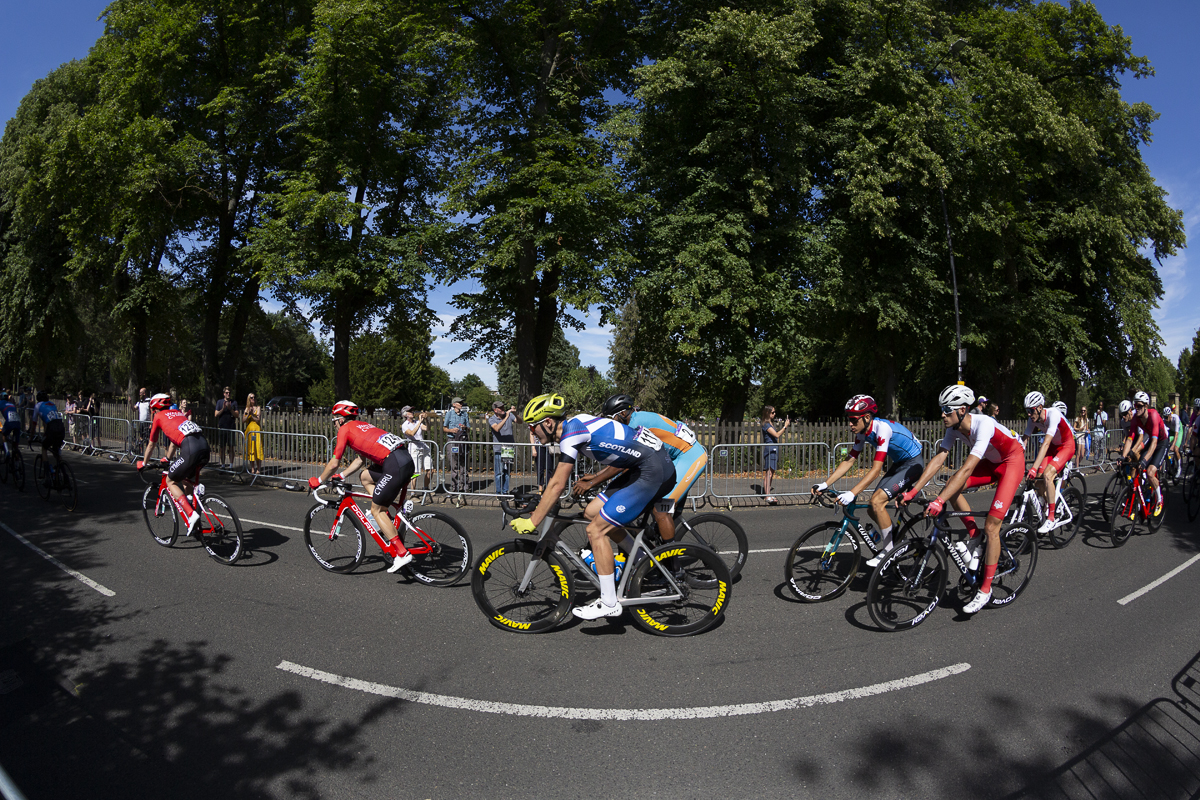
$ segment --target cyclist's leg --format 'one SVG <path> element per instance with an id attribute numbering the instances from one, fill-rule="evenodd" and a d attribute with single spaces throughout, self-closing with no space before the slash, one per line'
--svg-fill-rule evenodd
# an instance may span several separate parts
<path id="1" fill-rule="evenodd" d="M 393 564 L 393 570 L 403 566 L 408 560 L 403 560 L 408 553 L 399 537 L 390 514 L 390 507 L 400 492 L 410 482 L 415 470 L 415 464 L 406 449 L 396 449 L 388 456 L 378 470 L 372 469 L 365 470 L 364 486 L 370 481 L 372 485 L 370 490 L 372 495 L 371 512 L 392 553 L 402 562 L 398 565 Z"/>
<path id="2" fill-rule="evenodd" d="M 688 492 L 697 479 L 703 474 L 709 458 L 701 445 L 694 445 L 688 450 L 681 453 L 672 463 L 674 469 L 675 481 L 669 492 L 663 499 L 671 501 L 674 508 L 679 508 L 684 501 Z M 661 538 L 665 542 L 674 540 L 674 521 L 672 512 L 658 510 L 657 502 L 653 512 Z"/>

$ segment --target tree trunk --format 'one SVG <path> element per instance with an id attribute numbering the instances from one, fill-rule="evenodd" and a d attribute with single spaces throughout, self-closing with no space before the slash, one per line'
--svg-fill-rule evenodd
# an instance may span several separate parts
<path id="1" fill-rule="evenodd" d="M 234 373 L 238 365 L 249 317 L 258 298 L 260 285 L 259 277 L 255 275 L 248 280 L 239 296 L 235 309 L 223 360 L 223 383 L 233 386 Z M 234 387 L 234 392 L 239 391 L 240 387 Z"/>
<path id="2" fill-rule="evenodd" d="M 350 382 L 349 357 L 349 350 L 352 333 L 352 315 L 348 313 L 338 315 L 333 324 L 333 340 L 334 344 L 333 361 L 333 377 L 335 402 L 352 398 Z"/>

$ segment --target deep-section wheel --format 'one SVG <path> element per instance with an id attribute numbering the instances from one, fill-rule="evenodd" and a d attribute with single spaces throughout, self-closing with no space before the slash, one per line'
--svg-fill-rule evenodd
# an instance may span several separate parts
<path id="1" fill-rule="evenodd" d="M 789 551 L 785 560 L 785 582 L 792 593 L 800 600 L 806 602 L 818 602 L 831 599 L 843 593 L 856 575 L 860 557 L 858 543 L 848 529 L 843 531 L 843 521 L 826 521 L 811 528 L 800 535 Z"/>
<path id="2" fill-rule="evenodd" d="M 450 515 L 440 511 L 430 510 L 414 515 L 410 521 L 424 535 L 417 535 L 410 532 L 402 524 L 398 525 L 402 543 L 413 551 L 414 560 L 405 568 L 417 580 L 432 586 L 447 587 L 458 583 L 471 567 L 473 552 L 470 540 L 462 526 Z"/>
<path id="3" fill-rule="evenodd" d="M 56 486 L 65 508 L 69 511 L 74 511 L 77 506 L 78 492 L 75 477 L 69 464 L 64 459 L 58 467 L 58 478 Z"/>
<path id="4" fill-rule="evenodd" d="M 1003 527 L 1000 532 L 1001 550 L 992 584 L 992 595 L 989 606 L 1003 606 L 1013 601 L 1026 587 L 1036 567 L 1038 551 L 1036 532 L 1032 525 L 1025 523 L 1015 523 Z M 1074 491 L 1072 486 L 1067 492 Z"/>
<path id="5" fill-rule="evenodd" d="M 235 564 L 244 552 L 244 542 L 242 526 L 236 513 L 225 500 L 218 496 L 209 494 L 201 500 L 199 535 L 200 540 L 209 554 L 213 559 L 229 565 Z"/>
<path id="6" fill-rule="evenodd" d="M 49 500 L 50 492 L 50 476 L 48 471 L 46 462 L 39 453 L 35 456 L 33 464 L 33 472 L 35 487 L 39 496 L 44 500 Z"/>
<path id="7" fill-rule="evenodd" d="M 653 551 L 654 556 L 662 565 L 661 569 L 651 558 L 644 559 L 637 567 L 629 582 L 625 597 L 642 601 L 627 605 L 635 625 L 649 632 L 668 637 L 693 635 L 704 631 L 716 624 L 728 606 L 732 585 L 725 562 L 709 548 L 692 543 L 672 542 Z M 674 584 L 663 575 L 664 568 L 671 574 Z"/>
<path id="8" fill-rule="evenodd" d="M 1118 491 L 1114 499 L 1111 511 L 1110 532 L 1110 540 L 1114 548 L 1124 545 L 1128 540 L 1135 530 L 1140 511 L 1138 507 L 1137 499 L 1133 495 L 1130 486 L 1125 486 Z"/>
<path id="9" fill-rule="evenodd" d="M 686 518 L 682 517 L 676 521 L 675 541 L 685 543 L 699 543 L 708 547 L 718 554 L 726 564 L 731 580 L 736 580 L 746 560 L 748 552 L 748 540 L 743 528 L 735 519 L 723 514 L 707 513 Z"/>
<path id="10" fill-rule="evenodd" d="M 569 612 L 572 603 L 573 585 L 570 566 L 555 551 L 547 549 L 541 559 L 534 560 L 535 541 L 519 539 L 498 544 L 482 552 L 472 569 L 471 583 L 472 593 L 477 604 L 493 625 L 499 628 L 524 633 L 546 632 L 558 625 Z M 524 590 L 520 587 L 532 563 L 532 575 Z"/>
<path id="11" fill-rule="evenodd" d="M 1067 508 L 1058 510 L 1056 514 L 1056 521 L 1062 521 L 1065 516 L 1064 511 L 1069 510 L 1071 516 L 1070 520 L 1052 529 L 1048 535 L 1050 543 L 1057 549 L 1065 548 L 1076 534 L 1081 524 L 1085 508 L 1085 499 L 1075 486 L 1068 486 L 1061 494 L 1061 503 Z"/>
<path id="12" fill-rule="evenodd" d="M 148 529 L 156 542 L 163 546 L 168 547 L 172 546 L 176 540 L 178 533 L 178 516 L 168 489 L 157 486 L 147 486 L 143 494 L 142 502 L 144 518 Z"/>
<path id="13" fill-rule="evenodd" d="M 305 544 L 311 556 L 322 568 L 332 572 L 345 573 L 353 571 L 364 558 L 366 537 L 357 519 L 350 513 L 343 514 L 340 523 L 336 523 L 338 506 L 317 503 L 306 514 L 303 530 Z"/>
<path id="14" fill-rule="evenodd" d="M 19 447 L 14 450 L 14 459 L 12 467 L 14 484 L 19 491 L 24 491 L 26 480 L 26 466 Z"/>
<path id="15" fill-rule="evenodd" d="M 880 563 L 873 574 L 868 587 L 867 604 L 870 616 L 881 629 L 888 631 L 912 628 L 919 624 L 936 608 L 944 593 L 947 580 L 946 556 L 940 547 L 930 547 L 926 540 L 914 538 L 901 542 Z"/>

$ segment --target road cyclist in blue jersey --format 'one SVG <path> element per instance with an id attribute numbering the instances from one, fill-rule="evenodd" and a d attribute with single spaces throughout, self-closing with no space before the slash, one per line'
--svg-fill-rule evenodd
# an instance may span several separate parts
<path id="1" fill-rule="evenodd" d="M 850 471 L 865 443 L 875 446 L 874 458 L 871 468 L 851 489 L 839 493 L 838 502 L 846 507 L 855 501 L 856 497 L 878 478 L 878 482 L 871 496 L 868 512 L 880 532 L 879 553 L 867 562 L 867 566 L 874 567 L 895 546 L 892 538 L 894 525 L 886 507 L 888 502 L 898 497 L 912 486 L 920 477 L 924 468 L 921 443 L 903 424 L 878 417 L 878 406 L 871 396 L 859 394 L 847 401 L 845 408 L 850 430 L 855 434 L 853 446 L 847 458 L 840 463 L 826 480 L 813 486 L 811 491 L 814 496 L 825 490 Z M 884 472 L 885 460 L 890 458 L 890 466 Z"/>
<path id="2" fill-rule="evenodd" d="M 0 415 L 3 419 L 2 438 L 6 456 L 11 448 L 19 448 L 21 431 L 22 429 L 19 410 L 9 394 L 5 393 L 0 396 Z"/>
<path id="3" fill-rule="evenodd" d="M 559 462 L 544 491 L 540 502 L 529 518 L 517 517 L 509 524 L 519 534 L 532 534 L 554 508 L 565 489 L 580 455 L 587 454 L 604 465 L 626 470 L 585 508 L 588 536 L 601 589 L 601 596 L 592 603 L 572 609 L 573 615 L 586 620 L 619 616 L 624 608 L 617 601 L 613 541 L 623 541 L 627 535 L 621 528 L 634 522 L 647 507 L 665 497 L 676 484 L 675 470 L 664 443 L 647 430 L 635 430 L 613 420 L 581 413 L 566 419 L 565 399 L 559 394 L 545 394 L 532 398 L 525 407 L 522 416 L 532 436 L 544 444 L 558 443 L 560 450 Z"/>
<path id="4" fill-rule="evenodd" d="M 47 462 L 47 452 L 51 453 L 54 458 L 54 468 L 58 469 L 61 464 L 61 448 L 65 440 L 65 428 L 62 416 L 54 403 L 49 400 L 47 393 L 43 391 L 37 394 L 37 403 L 34 410 L 30 432 L 31 439 L 36 432 L 40 423 L 43 429 L 41 454 L 43 462 Z M 51 479 L 51 472 L 47 469 L 45 479 L 48 486 Z"/>

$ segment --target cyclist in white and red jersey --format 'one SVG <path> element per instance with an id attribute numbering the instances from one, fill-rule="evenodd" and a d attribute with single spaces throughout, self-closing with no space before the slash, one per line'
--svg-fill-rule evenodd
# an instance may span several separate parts
<path id="1" fill-rule="evenodd" d="M 389 507 L 414 474 L 415 466 L 402 437 L 358 420 L 359 408 L 350 401 L 338 401 L 331 412 L 338 430 L 333 456 L 327 463 L 320 477 L 309 478 L 309 487 L 316 489 L 334 475 L 347 448 L 354 452 L 355 458 L 343 474 L 349 474 L 364 466 L 358 480 L 372 495 L 370 511 L 386 541 L 387 551 L 394 559 L 387 571 L 393 573 L 412 561 L 413 555 L 403 546 L 389 513 Z"/>
<path id="2" fill-rule="evenodd" d="M 198 424 L 190 420 L 185 412 L 170 409 L 172 402 L 169 394 L 157 393 L 150 400 L 150 409 L 156 412 L 152 422 L 143 458 L 136 464 L 139 470 L 143 469 L 150 456 L 157 434 L 161 431 L 170 442 L 165 459 L 170 462 L 166 475 L 167 485 L 181 518 L 185 521 L 188 535 L 193 535 L 200 520 L 200 515 L 184 497 L 185 493 L 180 483 L 193 480 L 195 475 L 208 463 L 210 456 L 209 446 Z"/>
<path id="3" fill-rule="evenodd" d="M 1146 392 L 1140 391 L 1134 395 L 1133 416 L 1123 448 L 1122 457 L 1127 457 L 1130 451 L 1135 445 L 1140 451 L 1139 468 L 1145 468 L 1149 480 L 1156 493 L 1154 516 L 1159 516 L 1162 512 L 1162 494 L 1157 472 L 1171 446 L 1164 421 L 1158 411 L 1150 406 L 1150 398 Z"/>
<path id="4" fill-rule="evenodd" d="M 939 396 L 939 405 L 947 432 L 938 449 L 913 488 L 902 496 L 902 502 L 909 502 L 941 467 L 956 441 L 966 441 L 970 450 L 962 465 L 939 494 L 926 508 L 926 515 L 933 516 L 940 514 L 947 500 L 952 501 L 959 511 L 970 512 L 970 506 L 960 493 L 965 489 L 997 482 L 998 486 L 987 515 L 985 524 L 986 544 L 983 581 L 977 594 L 963 609 L 966 614 L 975 614 L 991 600 L 991 589 L 1001 549 L 999 533 L 1003 519 L 1024 474 L 1025 453 L 1018 436 L 985 414 L 967 413 L 976 400 L 972 390 L 962 385 L 950 385 Z M 978 552 L 978 531 L 974 518 L 966 517 L 964 522 L 972 538 L 972 550 Z"/>
<path id="5" fill-rule="evenodd" d="M 1039 485 L 1039 492 L 1043 498 L 1047 498 L 1047 518 L 1037 532 L 1046 533 L 1055 528 L 1055 497 L 1054 482 L 1057 475 L 1067 463 L 1075 457 L 1076 447 L 1073 430 L 1065 415 L 1057 405 L 1046 408 L 1044 394 L 1034 391 L 1025 396 L 1024 405 L 1029 419 L 1022 435 L 1024 440 L 1031 441 L 1031 436 L 1037 432 L 1045 432 L 1041 445 L 1026 476 L 1032 480 L 1040 475 L 1042 479 Z"/>
<path id="6" fill-rule="evenodd" d="M 892 539 L 893 525 L 886 506 L 889 501 L 899 496 L 918 479 L 924 466 L 921 444 L 907 428 L 899 423 L 876 417 L 879 408 L 872 397 L 860 394 L 851 398 L 845 405 L 851 431 L 855 434 L 853 446 L 848 455 L 826 480 L 811 487 L 814 496 L 849 472 L 865 444 L 873 444 L 875 448 L 873 464 L 866 474 L 850 489 L 839 494 L 838 503 L 848 505 L 878 477 L 882 475 L 870 499 L 869 514 L 880 530 L 879 554 L 867 561 L 867 566 L 875 567 L 894 546 Z M 890 457 L 889 469 L 884 473 L 884 462 Z"/>

